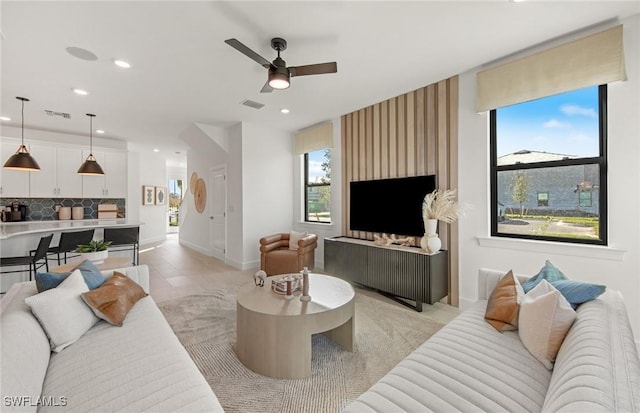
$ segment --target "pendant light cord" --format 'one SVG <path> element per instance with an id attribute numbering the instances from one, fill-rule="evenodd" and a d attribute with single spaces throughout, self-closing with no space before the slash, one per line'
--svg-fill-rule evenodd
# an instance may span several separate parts
<path id="1" fill-rule="evenodd" d="M 22 105 L 21 124 L 21 143 L 24 147 L 24 100 L 22 100 Z"/>

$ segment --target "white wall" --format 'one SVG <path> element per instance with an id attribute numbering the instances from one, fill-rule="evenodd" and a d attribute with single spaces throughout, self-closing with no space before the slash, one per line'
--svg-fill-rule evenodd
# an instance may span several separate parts
<path id="1" fill-rule="evenodd" d="M 342 163 L 341 144 L 341 119 L 333 119 L 333 148 L 331 152 L 331 224 L 314 223 L 304 222 L 304 197 L 303 193 L 304 189 L 304 159 L 302 155 L 293 155 L 293 209 L 294 229 L 301 232 L 304 231 L 318 235 L 318 247 L 315 252 L 315 267 L 324 269 L 324 238 L 328 238 L 336 236 L 342 235 L 342 172 L 341 167 Z"/>
<path id="2" fill-rule="evenodd" d="M 624 20 L 624 35 L 627 81 L 610 84 L 608 90 L 608 203 L 609 247 L 583 246 L 531 241 L 518 241 L 490 238 L 489 195 L 489 158 L 488 113 L 475 113 L 476 70 L 460 75 L 459 94 L 459 201 L 471 205 L 472 209 L 459 221 L 460 248 L 460 301 L 463 308 L 477 297 L 477 270 L 482 267 L 506 270 L 533 275 L 537 273 L 547 258 L 571 279 L 604 284 L 609 288 L 620 290 L 624 296 L 636 341 L 640 343 L 640 213 L 640 161 L 640 123 L 638 115 L 640 111 L 640 15 Z"/>
<path id="3" fill-rule="evenodd" d="M 227 164 L 227 249 L 226 254 L 227 262 L 237 268 L 242 268 L 244 259 L 243 254 L 244 245 L 243 240 L 243 163 L 242 155 L 243 141 L 243 124 L 237 124 L 227 130 L 228 135 L 229 161 Z"/>
<path id="4" fill-rule="evenodd" d="M 144 223 L 140 228 L 140 243 L 142 244 L 161 241 L 166 239 L 166 223 L 168 219 L 168 203 L 161 205 L 142 205 L 142 185 L 162 186 L 167 187 L 166 163 L 165 159 L 159 154 L 149 151 L 149 152 L 138 152 L 139 167 L 138 168 L 139 174 L 138 197 L 130 196 L 128 204 L 132 208 L 139 208 L 139 220 Z M 129 180 L 129 193 L 135 193 L 136 187 Z"/>
<path id="5" fill-rule="evenodd" d="M 242 268 L 259 268 L 259 239 L 264 236 L 282 232 L 289 232 L 293 227 L 293 186 L 292 182 L 293 168 L 291 160 L 293 156 L 292 133 L 277 129 L 249 123 L 242 123 L 242 173 L 243 255 Z"/>
<path id="6" fill-rule="evenodd" d="M 201 213 L 196 210 L 193 193 L 189 187 L 191 175 L 195 172 L 199 177 L 204 178 L 207 190 L 211 188 L 209 173 L 211 167 L 227 163 L 228 154 L 222 147 L 217 144 L 199 127 L 192 125 L 181 134 L 180 138 L 189 145 L 187 152 L 186 191 L 181 210 L 179 241 L 182 244 L 207 255 L 211 255 L 211 247 L 209 237 L 209 230 L 210 220 L 206 210 Z M 220 139 L 226 139 L 226 131 L 219 128 L 214 132 L 221 135 Z"/>

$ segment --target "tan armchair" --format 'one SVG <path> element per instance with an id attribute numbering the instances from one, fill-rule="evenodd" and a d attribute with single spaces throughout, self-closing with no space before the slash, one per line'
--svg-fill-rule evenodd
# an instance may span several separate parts
<path id="1" fill-rule="evenodd" d="M 310 270 L 314 268 L 315 254 L 315 250 L 317 246 L 317 235 L 310 234 L 300 239 L 297 244 L 299 249 L 293 250 L 289 248 L 290 233 L 282 233 L 260 238 L 261 268 L 269 276 L 288 273 L 295 273 L 301 271 L 305 266 Z"/>

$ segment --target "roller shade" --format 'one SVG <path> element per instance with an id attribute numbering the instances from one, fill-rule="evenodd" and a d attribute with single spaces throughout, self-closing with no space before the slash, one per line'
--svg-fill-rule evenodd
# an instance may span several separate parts
<path id="1" fill-rule="evenodd" d="M 623 41 L 623 26 L 620 25 L 607 30 L 483 71 L 477 73 L 477 111 L 480 112 L 557 94 L 586 87 L 627 79 L 624 64 Z"/>
<path id="2" fill-rule="evenodd" d="M 332 122 L 328 122 L 297 132 L 294 136 L 294 151 L 296 155 L 298 155 L 314 151 L 321 149 L 333 147 L 333 126 Z"/>

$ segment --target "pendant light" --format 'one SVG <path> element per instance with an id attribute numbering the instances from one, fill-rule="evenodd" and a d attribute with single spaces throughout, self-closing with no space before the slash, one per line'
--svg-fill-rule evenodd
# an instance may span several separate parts
<path id="1" fill-rule="evenodd" d="M 92 131 L 93 133 L 92 124 L 92 119 L 97 115 L 93 114 L 86 114 L 90 119 L 90 153 L 84 162 L 80 167 L 77 172 L 78 174 L 83 175 L 104 175 L 103 169 L 101 168 L 92 152 Z"/>
<path id="2" fill-rule="evenodd" d="M 22 97 L 15 97 L 22 102 L 22 139 L 21 144 L 16 152 L 8 159 L 4 165 L 5 170 L 6 169 L 24 171 L 40 171 L 40 167 L 34 158 L 30 154 L 27 148 L 24 144 L 24 102 L 28 102 L 29 99 Z"/>

